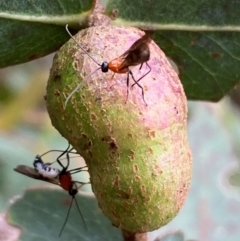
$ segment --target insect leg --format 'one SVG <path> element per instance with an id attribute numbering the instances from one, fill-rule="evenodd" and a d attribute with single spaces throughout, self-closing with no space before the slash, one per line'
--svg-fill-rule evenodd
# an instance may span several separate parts
<path id="1" fill-rule="evenodd" d="M 74 174 L 82 171 L 89 171 L 87 170 L 82 170 L 83 168 L 87 168 L 87 166 L 83 166 L 83 167 L 73 169 L 69 171 L 70 174 Z"/>
<path id="2" fill-rule="evenodd" d="M 136 81 L 134 81 L 135 83 L 131 85 L 133 86 L 130 87 L 132 87 L 136 84 L 137 84 L 139 87 L 138 82 L 142 79 L 148 74 L 151 72 L 151 68 L 147 62 L 146 61 L 146 65 L 147 65 L 149 69 L 147 73 L 146 73 L 142 76 Z"/>
<path id="3" fill-rule="evenodd" d="M 125 103 L 127 102 L 129 94 L 129 75 L 131 71 L 130 70 L 127 74 L 127 83 L 126 81 L 127 87 L 127 97 Z"/>
<path id="4" fill-rule="evenodd" d="M 69 158 L 70 160 L 69 156 L 69 152 L 70 144 L 69 142 L 67 149 L 60 154 L 57 158 L 57 161 L 60 166 L 65 170 L 67 170 L 67 169 L 69 165 Z M 64 155 L 67 154 L 67 165 L 68 166 L 64 167 L 60 160 L 60 158 Z M 72 149 L 71 147 L 70 152 Z"/>
<path id="5" fill-rule="evenodd" d="M 110 81 L 111 83 L 113 79 L 115 75 L 115 74 L 114 72 L 111 78 L 110 77 Z"/>
<path id="6" fill-rule="evenodd" d="M 136 83 L 138 87 L 141 88 L 142 92 L 142 96 L 143 100 L 147 107 L 147 104 L 144 97 L 144 91 L 142 86 L 138 83 L 146 74 L 140 78 L 140 79 L 136 81 L 134 77 L 132 72 L 130 70 L 129 73 L 132 77 L 135 83 L 130 87 L 133 87 Z"/>
<path id="7" fill-rule="evenodd" d="M 77 189 L 79 189 L 83 186 L 87 184 L 91 184 L 90 180 L 89 182 L 85 182 L 75 181 L 74 179 L 74 183 L 77 183 L 82 185 Z"/>

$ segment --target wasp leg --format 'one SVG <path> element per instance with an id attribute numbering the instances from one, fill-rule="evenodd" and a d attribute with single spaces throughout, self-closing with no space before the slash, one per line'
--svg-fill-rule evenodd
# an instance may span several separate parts
<path id="1" fill-rule="evenodd" d="M 57 161 L 58 163 L 63 169 L 64 170 L 66 171 L 69 165 L 69 158 L 70 160 L 69 156 L 69 153 L 72 149 L 73 151 L 73 148 L 69 149 L 70 148 L 70 144 L 69 142 L 67 149 L 60 154 L 57 158 Z M 60 160 L 60 158 L 64 155 L 66 154 L 67 156 L 67 165 L 68 166 L 64 167 Z"/>
<path id="2" fill-rule="evenodd" d="M 147 62 L 146 61 L 146 65 L 147 65 L 149 69 L 147 73 L 146 73 L 142 76 L 136 81 L 133 81 L 136 83 L 132 84 L 131 88 L 132 87 L 136 84 L 138 85 L 138 82 L 151 72 L 151 68 Z"/>
<path id="3" fill-rule="evenodd" d="M 130 70 L 127 74 L 127 83 L 126 81 L 127 87 L 127 97 L 125 103 L 127 102 L 129 94 L 129 75 L 131 71 Z"/>
<path id="4" fill-rule="evenodd" d="M 69 171 L 68 171 L 71 175 L 82 171 L 89 171 L 87 170 L 81 170 L 88 167 L 87 166 L 83 166 L 83 167 L 73 169 Z"/>
<path id="5" fill-rule="evenodd" d="M 111 78 L 110 77 L 110 82 L 112 82 L 115 75 L 115 74 L 114 72 Z"/>
<path id="6" fill-rule="evenodd" d="M 140 89 L 141 87 L 142 93 L 142 97 L 145 104 L 147 107 L 147 104 L 144 97 L 144 90 L 142 86 L 138 83 L 145 75 L 146 77 L 146 74 L 136 81 L 134 77 L 132 72 L 130 70 L 129 73 L 132 77 L 134 81 L 134 85 L 133 83 L 132 86 L 130 87 L 132 87 L 136 84 Z M 148 71 L 147 75 L 149 73 Z"/>

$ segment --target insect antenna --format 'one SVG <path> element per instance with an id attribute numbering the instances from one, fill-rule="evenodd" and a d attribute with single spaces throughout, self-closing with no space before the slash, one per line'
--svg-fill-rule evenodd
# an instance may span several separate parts
<path id="1" fill-rule="evenodd" d="M 81 81 L 83 82 L 78 84 L 65 100 L 64 105 L 64 109 L 65 109 L 69 100 L 72 96 L 90 76 L 100 69 L 105 73 L 110 69 L 112 72 L 122 74 L 127 73 L 127 98 L 128 100 L 129 88 L 129 76 L 131 76 L 134 82 L 134 84 L 130 86 L 132 87 L 136 85 L 141 89 L 143 101 L 147 106 L 144 96 L 144 91 L 143 87 L 138 82 L 145 77 L 151 70 L 151 68 L 147 62 L 150 58 L 150 50 L 148 45 L 151 40 L 149 36 L 146 34 L 132 44 L 132 46 L 120 56 L 114 59 L 109 62 L 105 61 L 100 64 L 83 48 L 73 36 L 70 32 L 66 24 L 66 30 L 69 35 L 80 48 L 86 54 L 100 67 Z M 131 70 L 130 69 L 131 66 L 135 66 L 140 64 L 140 71 L 145 62 L 149 69 L 147 73 L 146 73 L 137 80 L 135 79 Z"/>
<path id="2" fill-rule="evenodd" d="M 85 78 L 84 79 L 84 80 L 75 87 L 73 91 L 69 94 L 64 103 L 64 109 L 66 109 L 67 104 L 69 100 L 73 95 L 74 93 L 78 91 L 78 90 L 83 84 L 88 79 L 95 73 L 100 69 L 102 68 L 100 67 L 98 68 Z"/>
<path id="3" fill-rule="evenodd" d="M 76 43 L 84 52 L 86 54 L 98 65 L 100 66 L 101 69 L 101 64 L 100 64 L 86 51 L 78 42 L 73 36 L 70 32 L 68 28 L 68 24 L 66 24 L 66 28 L 65 26 L 67 32 L 69 35 Z"/>
<path id="4" fill-rule="evenodd" d="M 68 219 L 72 205 L 74 197 L 72 197 L 70 205 L 68 210 L 67 215 L 65 219 L 64 224 L 63 224 L 59 234 L 59 238 L 61 236 L 62 232 L 63 231 Z"/>
<path id="5" fill-rule="evenodd" d="M 84 225 L 87 231 L 87 226 L 85 222 L 84 218 L 81 211 L 77 201 L 75 197 L 75 195 L 73 198 L 75 202 L 79 213 L 83 221 Z"/>
<path id="6" fill-rule="evenodd" d="M 59 234 L 59 238 L 61 236 L 62 232 L 64 229 L 68 219 L 72 205 L 73 201 L 74 200 L 76 204 L 78 211 L 83 221 L 84 225 L 87 231 L 87 228 L 84 218 L 80 209 L 78 205 L 77 201 L 75 197 L 78 191 L 78 188 L 76 187 L 77 188 L 73 188 L 69 190 L 69 195 L 72 196 L 71 202 L 68 210 L 67 215 L 65 219 L 64 223 Z M 73 185 L 77 186 L 76 183 L 75 181 L 73 184 Z"/>
<path id="7" fill-rule="evenodd" d="M 85 78 L 84 78 L 82 82 L 78 84 L 66 99 L 64 103 L 64 109 L 65 109 L 69 100 L 72 96 L 82 85 L 87 80 L 95 73 L 100 69 L 105 73 L 108 72 L 109 68 L 108 62 L 105 61 L 100 64 L 83 48 L 73 36 L 70 32 L 68 28 L 68 23 L 65 28 L 66 28 L 66 30 L 69 35 L 75 42 L 83 51 L 86 54 L 100 67 L 98 68 L 92 73 Z"/>

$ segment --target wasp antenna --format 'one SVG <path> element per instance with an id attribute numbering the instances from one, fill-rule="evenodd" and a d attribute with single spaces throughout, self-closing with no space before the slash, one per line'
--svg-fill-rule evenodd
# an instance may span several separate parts
<path id="1" fill-rule="evenodd" d="M 66 109 L 67 104 L 69 100 L 73 95 L 74 93 L 78 91 L 78 90 L 83 84 L 88 79 L 96 72 L 100 69 L 102 68 L 100 67 L 98 68 L 89 75 L 80 83 L 79 83 L 69 95 L 66 99 L 64 103 L 64 109 Z"/>
<path id="2" fill-rule="evenodd" d="M 73 95 L 76 91 L 77 93 L 77 90 L 81 87 L 83 83 L 82 82 L 78 84 L 70 94 L 69 94 L 64 103 L 64 109 L 66 109 L 67 104 L 69 100 Z"/>
<path id="3" fill-rule="evenodd" d="M 88 231 L 87 226 L 85 222 L 84 218 L 81 212 L 76 199 L 74 195 L 73 198 L 75 202 L 80 215 L 83 221 L 84 225 L 86 229 L 86 231 L 87 229 Z"/>
<path id="4" fill-rule="evenodd" d="M 71 202 L 69 207 L 68 212 L 63 225 L 62 226 L 60 233 L 59 232 L 59 237 L 60 237 L 66 225 L 70 212 L 72 206 L 73 200 L 73 198 L 75 202 L 80 215 L 83 221 L 84 225 L 87 231 L 87 227 L 83 216 L 81 212 L 77 202 L 75 198 L 75 196 L 72 196 Z"/>
<path id="5" fill-rule="evenodd" d="M 66 30 L 69 35 L 77 44 L 84 52 L 86 54 L 98 65 L 101 66 L 87 51 L 80 45 L 70 32 L 68 28 L 68 24 L 66 24 Z"/>
<path id="6" fill-rule="evenodd" d="M 59 234 L 59 238 L 61 236 L 62 232 L 64 229 L 68 219 L 72 205 L 74 197 L 72 197 L 70 205 L 68 210 L 67 215 L 65 219 L 64 224 L 62 226 L 61 230 Z"/>

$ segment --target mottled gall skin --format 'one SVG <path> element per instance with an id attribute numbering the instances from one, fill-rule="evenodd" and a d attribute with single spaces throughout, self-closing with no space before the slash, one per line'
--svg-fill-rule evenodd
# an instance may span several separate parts
<path id="1" fill-rule="evenodd" d="M 152 40 L 149 46 L 151 53 L 149 64 L 152 70 L 140 83 L 144 89 L 147 107 L 143 101 L 140 88 L 134 86 L 127 101 L 126 74 L 116 74 L 112 80 L 113 72 L 103 73 L 99 70 L 89 78 L 84 78 L 99 67 L 71 40 L 60 49 L 55 57 L 47 88 L 47 107 L 53 125 L 73 146 L 84 158 L 89 168 L 92 186 L 100 207 L 104 213 L 114 225 L 131 232 L 147 232 L 158 228 L 166 224 L 176 216 L 186 197 L 188 192 L 191 174 L 191 154 L 187 140 L 186 125 L 187 111 L 186 98 L 181 84 L 177 75 L 170 65 L 165 55 Z M 123 28 L 111 26 L 100 26 L 81 31 L 76 38 L 99 63 L 112 60 L 124 53 L 132 44 L 144 34 L 140 30 L 133 28 Z M 65 99 L 81 81 L 83 86 L 72 96 L 64 110 Z M 138 65 L 132 69 L 134 75 L 137 80 L 148 69 L 144 66 L 140 72 Z"/>

